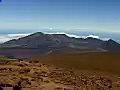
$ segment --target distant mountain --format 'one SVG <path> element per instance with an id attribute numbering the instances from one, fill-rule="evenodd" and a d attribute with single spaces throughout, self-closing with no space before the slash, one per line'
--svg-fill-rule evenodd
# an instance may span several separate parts
<path id="1" fill-rule="evenodd" d="M 103 48 L 109 51 L 116 52 L 120 52 L 120 44 L 111 39 L 107 40 L 109 41 L 104 41 L 102 44 L 102 48 Z"/>
<path id="2" fill-rule="evenodd" d="M 70 38 L 64 34 L 43 34 L 42 32 L 38 32 L 33 34 L 32 34 L 22 38 L 20 38 L 16 40 L 14 39 L 15 40 L 11 40 L 0 45 L 2 49 L 3 48 L 37 48 L 46 47 L 44 48 L 50 47 L 54 47 L 54 46 L 58 47 L 59 45 L 62 46 L 67 45 L 65 44 L 71 41 L 71 38 Z"/>
<path id="3" fill-rule="evenodd" d="M 119 49 L 120 51 L 120 44 L 111 39 L 107 41 L 102 41 L 102 40 L 90 37 L 86 38 L 87 39 L 79 38 L 75 38 L 69 37 L 65 34 L 45 34 L 41 32 L 36 32 L 38 33 L 34 33 L 25 37 L 20 38 L 16 40 L 16 39 L 11 40 L 6 42 L 2 44 L 0 44 L 0 49 L 36 49 L 41 51 L 40 53 L 48 54 L 61 53 L 74 53 L 91 52 L 108 52 L 106 51 L 120 52 Z"/>

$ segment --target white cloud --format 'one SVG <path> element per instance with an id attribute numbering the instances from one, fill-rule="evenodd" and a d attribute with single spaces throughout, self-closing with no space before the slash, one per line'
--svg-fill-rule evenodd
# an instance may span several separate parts
<path id="1" fill-rule="evenodd" d="M 66 33 L 64 32 L 60 32 L 52 33 L 44 32 L 47 34 L 65 34 L 70 37 L 81 38 L 86 38 L 91 37 L 99 39 L 106 41 L 110 39 L 111 38 L 105 38 L 95 35 L 91 35 L 93 34 L 86 36 L 82 36 L 71 34 Z"/>
<path id="2" fill-rule="evenodd" d="M 111 38 L 100 38 L 101 40 L 106 41 L 110 39 Z"/>
<path id="3" fill-rule="evenodd" d="M 72 34 L 67 34 L 69 33 L 62 32 L 50 33 L 44 32 L 47 34 L 65 34 L 70 37 L 81 38 L 86 38 L 90 37 L 97 38 L 101 38 L 98 36 L 94 35 L 84 36 L 80 36 Z"/>
<path id="4" fill-rule="evenodd" d="M 86 36 L 86 38 L 91 37 L 100 39 L 99 38 L 101 37 L 94 35 L 88 35 L 90 36 Z"/>
<path id="5" fill-rule="evenodd" d="M 48 28 L 51 30 L 53 30 L 53 28 Z"/>
<path id="6" fill-rule="evenodd" d="M 60 32 L 52 33 L 44 32 L 47 34 L 65 34 L 70 37 L 80 38 L 82 37 L 77 35 L 71 34 L 66 33 L 64 32 Z"/>
<path id="7" fill-rule="evenodd" d="M 17 39 L 28 35 L 30 34 L 6 34 L 8 35 L 0 36 L 0 43 L 3 43 L 10 40 L 15 39 Z"/>

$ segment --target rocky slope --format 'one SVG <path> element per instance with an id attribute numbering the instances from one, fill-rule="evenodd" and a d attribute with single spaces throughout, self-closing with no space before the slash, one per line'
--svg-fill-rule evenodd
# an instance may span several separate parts
<path id="1" fill-rule="evenodd" d="M 62 68 L 57 68 L 56 66 L 52 66 L 44 64 L 39 63 L 39 61 L 26 61 L 16 60 L 14 61 L 7 61 L 6 64 L 1 64 L 0 67 L 0 90 L 2 89 L 7 90 L 120 90 L 120 80 L 119 76 L 115 75 L 105 74 L 101 75 L 93 72 L 96 72 L 94 71 L 90 73 L 92 74 L 86 74 L 83 72 L 79 72 L 68 69 Z"/>

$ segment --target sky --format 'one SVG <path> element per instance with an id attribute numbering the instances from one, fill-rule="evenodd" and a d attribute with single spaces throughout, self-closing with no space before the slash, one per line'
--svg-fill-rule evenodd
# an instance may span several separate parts
<path id="1" fill-rule="evenodd" d="M 65 31 L 73 32 L 76 31 L 80 31 L 99 32 L 109 32 L 120 33 L 120 0 L 2 0 L 2 1 L 0 4 L 0 33 L 11 32 L 9 33 L 16 32 L 23 32 L 45 30 L 45 29 L 53 31 L 59 31 L 60 33 L 60 30 Z"/>

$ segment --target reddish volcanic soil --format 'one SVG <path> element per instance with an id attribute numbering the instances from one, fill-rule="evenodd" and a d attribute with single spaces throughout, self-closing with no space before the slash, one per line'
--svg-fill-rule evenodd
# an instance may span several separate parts
<path id="1" fill-rule="evenodd" d="M 39 57 L 35 58 L 37 57 L 32 58 L 32 60 L 38 60 L 43 63 L 55 65 L 59 67 L 66 68 L 71 68 L 77 70 L 88 70 L 103 71 L 107 72 L 120 74 L 120 54 L 114 53 L 85 53 L 83 54 L 70 54 L 54 55 L 50 55 L 46 57 Z"/>
<path id="2" fill-rule="evenodd" d="M 80 72 L 79 72 L 72 70 L 63 68 L 59 68 L 57 67 L 44 64 L 42 64 L 38 61 L 21 61 L 18 60 L 14 61 L 7 61 L 7 63 L 0 66 L 0 90 L 2 89 L 7 90 L 120 90 L 120 77 L 116 75 L 101 73 L 101 74 L 89 71 L 89 73 L 85 73 L 84 71 Z"/>
<path id="3" fill-rule="evenodd" d="M 14 61 L 6 60 L 1 60 L 0 70 L 0 90 L 1 90 L 1 88 L 5 90 L 120 90 L 120 64 L 119 60 L 120 60 L 119 54 L 105 53 L 92 53 L 90 54 L 71 54 L 57 55 L 45 57 L 36 57 L 26 60 L 12 60 Z"/>

